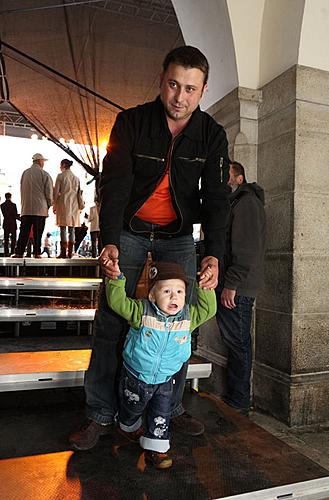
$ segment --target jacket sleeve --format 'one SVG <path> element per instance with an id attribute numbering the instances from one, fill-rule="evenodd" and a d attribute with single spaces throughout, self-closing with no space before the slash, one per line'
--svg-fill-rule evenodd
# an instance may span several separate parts
<path id="1" fill-rule="evenodd" d="M 191 325 L 190 330 L 191 332 L 199 326 L 207 321 L 214 316 L 215 316 L 217 309 L 216 295 L 214 290 L 209 290 L 203 289 L 197 285 L 197 305 L 190 305 L 190 311 Z"/>
<path id="2" fill-rule="evenodd" d="M 231 253 L 229 257 L 229 264 L 225 272 L 224 283 L 224 287 L 229 289 L 236 290 L 246 279 L 251 269 L 258 266 L 261 255 L 261 226 L 262 222 L 260 216 L 258 203 L 254 196 L 248 194 L 241 197 L 240 201 L 233 207 L 230 236 L 230 243 Z"/>
<path id="3" fill-rule="evenodd" d="M 229 173 L 228 143 L 224 129 L 219 124 L 212 124 L 213 131 L 209 136 L 208 154 L 201 178 L 201 196 L 202 200 L 201 217 L 201 224 L 204 235 L 205 251 L 206 256 L 213 256 L 220 258 L 225 254 L 226 229 L 228 222 L 230 208 L 228 199 L 229 189 L 227 185 Z"/>
<path id="4" fill-rule="evenodd" d="M 58 175 L 56 179 L 53 194 L 53 200 L 54 206 L 56 209 L 56 206 L 60 192 L 60 176 Z"/>
<path id="5" fill-rule="evenodd" d="M 142 301 L 134 299 L 128 298 L 126 295 L 125 288 L 126 278 L 113 280 L 106 278 L 105 281 L 107 301 L 109 306 L 120 316 L 127 320 L 133 328 L 138 328 L 140 327 L 143 311 L 143 305 Z"/>
<path id="6" fill-rule="evenodd" d="M 48 208 L 53 205 L 53 182 L 51 177 L 48 173 L 45 180 L 45 195 L 47 202 L 47 204 Z"/>
<path id="7" fill-rule="evenodd" d="M 17 210 L 17 206 L 18 205 L 14 204 L 15 218 L 18 220 L 20 220 L 20 217 Z"/>
<path id="8" fill-rule="evenodd" d="M 103 245 L 113 244 L 119 247 L 120 235 L 122 229 L 124 212 L 129 199 L 133 178 L 133 134 L 128 112 L 121 112 L 118 116 L 111 132 L 108 149 L 107 153 L 103 161 L 103 168 L 100 181 L 100 212 L 99 216 L 100 226 L 100 234 Z"/>

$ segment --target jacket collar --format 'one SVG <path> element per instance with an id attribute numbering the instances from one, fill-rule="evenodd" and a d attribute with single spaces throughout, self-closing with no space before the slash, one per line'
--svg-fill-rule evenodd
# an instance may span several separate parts
<path id="1" fill-rule="evenodd" d="M 39 161 L 33 161 L 32 166 L 32 167 L 36 167 L 40 169 L 42 169 L 42 168 L 38 162 Z"/>
<path id="2" fill-rule="evenodd" d="M 150 137 L 158 137 L 171 135 L 167 122 L 163 105 L 159 95 L 153 103 L 151 121 Z M 193 113 L 187 125 L 181 133 L 181 134 L 186 136 L 193 140 L 198 141 L 202 141 L 203 134 L 202 129 L 202 115 L 203 113 L 198 105 L 198 107 Z"/>
<path id="3" fill-rule="evenodd" d="M 151 306 L 155 311 L 158 316 L 170 322 L 176 321 L 181 319 L 183 316 L 185 308 L 185 305 L 183 308 L 177 315 L 168 315 L 166 314 L 160 309 L 158 307 L 154 302 L 149 301 L 151 305 Z"/>

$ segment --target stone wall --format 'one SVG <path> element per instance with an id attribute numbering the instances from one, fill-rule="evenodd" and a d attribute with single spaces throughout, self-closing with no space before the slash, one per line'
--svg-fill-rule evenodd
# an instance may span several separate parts
<path id="1" fill-rule="evenodd" d="M 292 426 L 312 426 L 329 423 L 329 316 L 328 295 L 329 273 L 329 178 L 327 174 L 329 167 L 329 73 L 308 67 L 294 66 L 258 91 L 247 89 L 236 89 L 211 108 L 210 112 L 226 128 L 230 144 L 230 156 L 247 166 L 248 181 L 256 180 L 265 189 L 268 230 L 266 265 L 266 286 L 258 298 L 256 306 L 255 337 L 255 358 L 253 374 L 253 393 L 255 406 Z M 225 381 L 225 349 L 221 342 L 216 323 L 212 321 L 202 329 L 199 342 L 199 351 L 214 362 L 214 372 L 208 383 L 208 387 L 218 393 L 222 392 Z"/>

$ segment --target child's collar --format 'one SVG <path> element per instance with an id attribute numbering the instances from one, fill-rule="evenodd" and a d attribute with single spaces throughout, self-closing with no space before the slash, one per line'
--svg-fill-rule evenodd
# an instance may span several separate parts
<path id="1" fill-rule="evenodd" d="M 185 308 L 185 304 L 184 306 L 181 311 L 180 311 L 175 315 L 169 315 L 165 313 L 160 309 L 159 308 L 155 302 L 149 301 L 154 309 L 158 315 L 166 319 L 172 320 L 176 320 L 178 318 L 183 315 L 183 312 Z"/>

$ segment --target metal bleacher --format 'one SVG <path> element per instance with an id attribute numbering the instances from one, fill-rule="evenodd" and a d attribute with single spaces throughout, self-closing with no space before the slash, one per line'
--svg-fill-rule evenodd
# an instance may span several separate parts
<path id="1" fill-rule="evenodd" d="M 19 352 L 10 352 L 0 346 L 0 392 L 46 388 L 82 386 L 85 372 L 88 366 L 91 350 L 78 347 L 78 343 L 73 342 L 72 348 L 62 348 L 58 343 L 66 331 L 62 324 L 74 326 L 73 331 L 78 339 L 81 333 L 83 323 L 88 325 L 83 334 L 90 338 L 92 331 L 92 324 L 97 306 L 98 292 L 101 281 L 97 259 L 72 258 L 68 259 L 44 258 L 40 259 L 26 258 L 17 259 L 0 257 L 0 295 L 1 299 L 0 312 L 0 336 L 8 342 L 12 337 L 19 346 Z M 197 357 L 192 357 L 189 366 L 187 378 L 191 380 L 192 389 L 198 389 L 198 379 L 209 377 L 212 369 L 211 363 Z M 38 339 L 38 350 L 31 350 L 30 346 L 24 351 L 25 335 Z M 49 332 L 55 344 L 50 350 L 48 340 L 46 349 L 40 348 L 40 342 Z M 67 331 L 72 335 L 72 329 Z"/>

